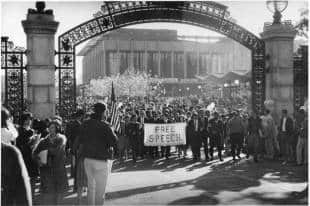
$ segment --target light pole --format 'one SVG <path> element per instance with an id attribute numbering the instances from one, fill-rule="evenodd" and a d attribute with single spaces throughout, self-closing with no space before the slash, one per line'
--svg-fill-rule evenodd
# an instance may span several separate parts
<path id="1" fill-rule="evenodd" d="M 281 16 L 282 18 L 281 12 L 282 12 L 287 8 L 288 2 L 287 0 L 267 0 L 266 4 L 269 11 L 272 11 L 270 12 L 274 13 L 273 18 L 274 19 L 272 24 L 281 24 Z"/>

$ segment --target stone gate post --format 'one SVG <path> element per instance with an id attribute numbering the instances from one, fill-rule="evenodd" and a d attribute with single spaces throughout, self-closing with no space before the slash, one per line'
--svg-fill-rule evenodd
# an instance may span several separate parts
<path id="1" fill-rule="evenodd" d="M 59 23 L 54 20 L 53 10 L 45 10 L 45 2 L 36 2 L 36 9 L 29 9 L 26 20 L 22 21 L 22 25 L 27 36 L 27 55 L 28 87 L 27 89 L 28 93 L 27 98 L 30 103 L 30 111 L 38 118 L 47 118 L 55 115 L 55 105 L 56 101 L 55 96 L 55 46 L 54 37 L 58 27 Z"/>
<path id="2" fill-rule="evenodd" d="M 267 60 L 266 69 L 266 100 L 271 99 L 275 102 L 274 109 L 275 107 L 274 115 L 276 123 L 279 124 L 282 109 L 287 109 L 289 115 L 293 115 L 294 110 L 293 79 L 293 47 L 294 39 L 296 35 L 296 31 L 290 21 L 288 21 L 276 24 L 265 23 L 264 30 L 261 34 L 262 39 L 265 41 L 266 55 Z"/>

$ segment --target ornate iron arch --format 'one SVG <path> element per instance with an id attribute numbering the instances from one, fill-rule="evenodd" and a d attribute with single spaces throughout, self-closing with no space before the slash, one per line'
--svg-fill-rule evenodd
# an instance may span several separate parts
<path id="1" fill-rule="evenodd" d="M 83 23 L 60 35 L 58 39 L 59 55 L 59 111 L 62 116 L 67 117 L 72 114 L 76 107 L 75 94 L 76 87 L 75 72 L 75 47 L 85 41 L 98 35 L 123 27 L 136 24 L 156 22 L 168 22 L 181 23 L 199 26 L 222 34 L 240 43 L 252 51 L 252 101 L 253 109 L 258 112 L 262 112 L 265 95 L 265 75 L 264 71 L 265 65 L 264 61 L 265 53 L 265 42 L 244 28 L 229 20 L 229 13 L 226 6 L 218 3 L 209 1 L 201 2 L 185 2 L 181 1 L 165 2 L 143 2 L 137 1 L 135 2 L 107 2 L 101 7 L 101 11 L 97 12 L 92 19 Z"/>

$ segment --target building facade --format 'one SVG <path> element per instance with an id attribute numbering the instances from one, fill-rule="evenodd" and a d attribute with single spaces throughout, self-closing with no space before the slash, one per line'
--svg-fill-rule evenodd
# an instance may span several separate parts
<path id="1" fill-rule="evenodd" d="M 129 68 L 149 73 L 152 77 L 186 79 L 193 79 L 197 76 L 204 76 L 210 74 L 224 74 L 230 71 L 247 71 L 251 69 L 251 51 L 235 41 L 222 37 L 210 37 L 201 41 L 191 41 L 183 36 L 178 36 L 176 30 L 128 29 L 119 29 L 93 39 L 88 42 L 81 50 L 77 56 L 83 56 L 82 65 L 82 79 L 83 83 L 88 83 L 91 79 L 95 79 L 99 77 L 114 75 L 125 71 Z"/>

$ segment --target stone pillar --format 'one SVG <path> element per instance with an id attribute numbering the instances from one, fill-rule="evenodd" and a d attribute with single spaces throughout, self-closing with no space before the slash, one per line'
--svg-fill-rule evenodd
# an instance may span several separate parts
<path id="1" fill-rule="evenodd" d="M 28 80 L 28 89 L 27 87 L 28 94 L 27 98 L 30 102 L 30 106 L 29 108 L 36 118 L 42 119 L 51 117 L 55 115 L 55 105 L 56 101 L 55 94 L 55 36 L 59 23 L 54 20 L 53 10 L 45 10 L 45 2 L 36 2 L 36 9 L 28 9 L 27 19 L 21 22 L 27 37 L 27 58 Z"/>
<path id="2" fill-rule="evenodd" d="M 158 51 L 158 77 L 161 77 L 161 53 L 162 52 Z"/>
<path id="3" fill-rule="evenodd" d="M 183 58 L 184 57 L 183 59 L 184 67 L 184 79 L 188 78 L 187 77 L 187 58 L 186 60 L 187 53 L 185 50 L 183 56 L 184 54 Z"/>
<path id="4" fill-rule="evenodd" d="M 198 50 L 197 52 L 197 68 L 196 73 L 197 77 L 199 75 L 199 71 L 200 67 L 199 69 L 200 65 L 199 57 L 200 55 Z"/>
<path id="5" fill-rule="evenodd" d="M 261 34 L 262 39 L 265 41 L 266 55 L 270 57 L 269 64 L 269 69 L 268 64 L 266 65 L 267 69 L 266 78 L 266 100 L 271 99 L 275 102 L 274 109 L 275 107 L 275 112 L 276 122 L 278 122 L 281 115 L 281 110 L 287 108 L 289 115 L 293 115 L 294 108 L 293 81 L 293 42 L 296 34 L 296 30 L 294 29 L 292 24 L 286 24 L 265 24 L 264 30 Z"/>
<path id="6" fill-rule="evenodd" d="M 172 50 L 171 52 L 171 78 L 174 78 L 175 77 L 174 64 L 174 56 L 175 54 Z"/>

